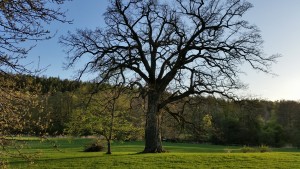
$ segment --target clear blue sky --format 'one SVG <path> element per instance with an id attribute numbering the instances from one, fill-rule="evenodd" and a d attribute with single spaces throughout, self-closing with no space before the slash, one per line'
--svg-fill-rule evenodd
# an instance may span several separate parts
<path id="1" fill-rule="evenodd" d="M 248 0 L 255 6 L 245 15 L 245 19 L 259 27 L 264 40 L 264 50 L 267 55 L 279 53 L 283 56 L 278 59 L 277 64 L 274 64 L 272 69 L 278 76 L 267 75 L 247 68 L 243 71 L 247 73 L 240 78 L 249 85 L 248 90 L 241 92 L 244 95 L 250 95 L 259 98 L 273 100 L 300 100 L 300 24 L 299 20 L 300 16 L 300 0 Z M 63 7 L 68 9 L 67 16 L 75 21 L 72 25 L 68 25 L 59 23 L 50 24 L 50 30 L 54 31 L 58 31 L 57 35 L 52 39 L 47 41 L 39 42 L 36 48 L 32 50 L 29 56 L 29 60 L 35 61 L 35 63 L 31 65 L 36 67 L 36 61 L 40 56 L 40 67 L 45 67 L 49 65 L 48 69 L 42 75 L 73 79 L 76 69 L 66 70 L 63 69 L 63 62 L 66 62 L 62 46 L 58 42 L 58 37 L 64 34 L 68 31 L 73 31 L 77 28 L 93 28 L 103 26 L 103 17 L 102 15 L 106 8 L 107 4 L 107 0 L 74 0 L 71 2 L 67 2 Z"/>

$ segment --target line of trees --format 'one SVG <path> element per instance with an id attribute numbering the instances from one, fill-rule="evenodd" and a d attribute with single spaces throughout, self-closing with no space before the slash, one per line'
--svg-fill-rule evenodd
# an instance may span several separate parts
<path id="1" fill-rule="evenodd" d="M 164 131 L 165 135 L 175 141 L 180 139 L 198 142 L 210 142 L 216 144 L 223 144 L 228 145 L 232 144 L 243 145 L 267 145 L 277 147 L 287 146 L 287 145 L 299 147 L 299 138 L 300 130 L 299 126 L 300 118 L 300 103 L 295 101 L 275 101 L 275 102 L 257 99 L 249 100 L 244 100 L 236 102 L 210 97 L 202 98 L 193 98 L 201 100 L 197 105 L 188 107 L 186 111 L 183 113 L 187 122 L 181 132 L 168 132 L 168 130 Z M 165 127 L 169 127 L 173 125 L 172 118 L 168 117 L 164 123 Z M 178 126 L 177 131 L 182 127 Z"/>
<path id="2" fill-rule="evenodd" d="M 162 117 L 161 136 L 166 141 L 173 141 L 178 142 L 182 141 L 203 143 L 206 142 L 228 145 L 234 144 L 241 145 L 260 145 L 262 144 L 277 147 L 290 146 L 300 147 L 300 103 L 295 101 L 275 101 L 275 102 L 257 99 L 249 100 L 234 101 L 220 98 L 194 96 L 189 98 L 188 102 L 179 102 L 175 103 L 166 111 Z M 87 82 L 83 83 L 66 80 L 61 80 L 58 78 L 43 78 L 27 76 L 23 76 L 23 84 L 40 86 L 42 84 L 50 90 L 42 92 L 38 95 L 42 109 L 32 109 L 31 114 L 32 117 L 48 117 L 47 129 L 43 132 L 53 136 L 69 134 L 76 136 L 94 135 L 103 137 L 109 142 L 112 140 L 140 140 L 144 139 L 144 135 L 143 128 L 146 122 L 144 117 L 146 108 L 145 107 L 147 100 L 140 97 L 131 90 L 125 90 L 121 93 L 117 93 L 113 86 L 107 85 L 98 86 L 99 91 L 95 93 L 95 84 Z M 28 131 L 24 129 L 22 134 L 27 134 Z M 33 133 L 42 133 L 37 129 Z"/>

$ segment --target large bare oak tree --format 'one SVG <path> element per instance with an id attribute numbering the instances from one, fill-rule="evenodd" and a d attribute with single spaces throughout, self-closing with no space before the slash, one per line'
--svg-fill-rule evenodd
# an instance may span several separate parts
<path id="1" fill-rule="evenodd" d="M 275 60 L 275 56 L 265 57 L 261 49 L 262 39 L 257 27 L 248 23 L 242 17 L 252 6 L 249 2 L 242 0 L 134 0 L 112 0 L 104 15 L 107 26 L 93 30 L 79 30 L 61 38 L 61 43 L 69 47 L 67 51 L 69 55 L 69 67 L 78 62 L 87 61 L 80 71 L 80 77 L 86 73 L 98 73 L 100 82 L 105 82 L 120 73 L 128 85 L 135 85 L 147 99 L 147 107 L 145 133 L 145 152 L 163 152 L 160 132 L 161 110 L 171 103 L 192 95 L 214 95 L 225 96 L 230 98 L 234 97 L 233 92 L 243 86 L 239 79 L 241 65 L 248 64 L 253 68 L 265 72 L 269 72 L 269 66 Z"/>

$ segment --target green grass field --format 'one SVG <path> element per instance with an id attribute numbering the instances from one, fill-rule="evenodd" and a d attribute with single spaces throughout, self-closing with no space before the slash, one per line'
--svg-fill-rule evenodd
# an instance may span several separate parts
<path id="1" fill-rule="evenodd" d="M 82 151 L 84 146 L 88 144 L 91 140 L 85 139 L 55 139 L 55 140 L 59 146 L 58 149 L 54 149 L 49 143 L 45 142 L 41 143 L 37 140 L 29 142 L 30 148 L 23 150 L 26 152 L 40 152 L 40 154 L 33 164 L 30 164 L 20 159 L 9 159 L 10 163 L 9 168 L 39 168 L 43 169 L 50 168 L 91 168 L 95 169 L 110 168 L 140 168 L 144 169 L 151 168 L 257 168 L 264 169 L 276 168 L 280 169 L 285 168 L 293 169 L 300 168 L 300 150 L 294 149 L 272 149 L 272 152 L 262 153 L 241 153 L 240 148 L 242 147 L 231 147 L 202 144 L 167 143 L 164 143 L 164 148 L 170 152 L 157 154 L 142 154 L 136 153 L 142 151 L 144 146 L 142 142 L 113 143 L 112 151 L 113 155 L 107 155 L 103 152 L 88 153 Z"/>

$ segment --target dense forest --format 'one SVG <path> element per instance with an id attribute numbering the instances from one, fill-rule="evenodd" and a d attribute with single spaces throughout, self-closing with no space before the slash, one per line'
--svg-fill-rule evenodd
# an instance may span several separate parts
<path id="1" fill-rule="evenodd" d="M 108 84 L 99 86 L 95 85 L 93 82 L 84 82 L 67 80 L 63 80 L 56 78 L 37 77 L 24 75 L 10 75 L 10 78 L 14 78 L 13 91 L 21 93 L 28 96 L 28 100 L 31 100 L 35 104 L 22 104 L 22 108 L 15 110 L 24 115 L 20 118 L 24 127 L 20 129 L 11 125 L 1 125 L 6 127 L 4 131 L 11 134 L 18 135 L 46 135 L 51 136 L 66 135 L 81 136 L 94 135 L 113 140 L 122 140 L 126 141 L 135 140 L 139 140 L 144 138 L 145 113 L 147 99 L 131 90 L 121 90 L 114 88 Z M 253 99 L 242 100 L 236 101 L 223 98 L 191 96 L 168 106 L 163 110 L 161 123 L 162 123 L 161 133 L 164 141 L 181 142 L 210 143 L 228 145 L 266 145 L 276 147 L 291 146 L 300 147 L 300 103 L 295 101 L 289 101 L 283 100 L 274 102 L 265 100 Z M 7 118 L 2 117 L 1 124 L 11 123 Z M 17 107 L 16 99 L 8 100 L 12 104 Z M 8 82 L 9 78 L 1 80 L 1 82 L 11 86 Z M 115 98 L 116 90 L 120 91 Z"/>

